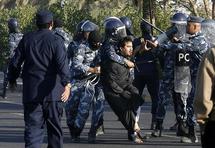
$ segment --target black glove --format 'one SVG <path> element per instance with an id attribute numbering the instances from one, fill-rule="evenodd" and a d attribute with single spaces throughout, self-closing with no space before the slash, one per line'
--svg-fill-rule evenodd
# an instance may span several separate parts
<path id="1" fill-rule="evenodd" d="M 130 92 L 125 90 L 125 91 L 122 92 L 121 95 L 124 99 L 131 99 L 132 97 Z"/>

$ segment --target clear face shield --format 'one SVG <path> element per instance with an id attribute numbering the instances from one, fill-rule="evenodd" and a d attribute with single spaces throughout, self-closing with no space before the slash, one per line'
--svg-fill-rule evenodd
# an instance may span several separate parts
<path id="1" fill-rule="evenodd" d="M 186 35 L 186 29 L 187 23 L 178 23 L 176 24 L 175 22 L 174 26 L 178 29 L 178 31 L 175 35 L 176 38 L 181 39 L 185 39 Z"/>
<path id="2" fill-rule="evenodd" d="M 211 21 L 207 22 L 203 22 L 201 25 L 201 31 L 205 37 L 210 47 L 215 47 L 215 21 Z"/>
<path id="3" fill-rule="evenodd" d="M 116 30 L 116 35 L 118 39 L 121 39 L 127 36 L 126 30 L 125 26 L 120 26 L 122 27 L 118 27 Z"/>

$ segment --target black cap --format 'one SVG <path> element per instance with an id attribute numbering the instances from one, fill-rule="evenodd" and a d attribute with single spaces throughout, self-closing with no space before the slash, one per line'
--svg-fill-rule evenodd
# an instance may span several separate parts
<path id="1" fill-rule="evenodd" d="M 39 24 L 46 24 L 51 22 L 52 20 L 53 22 L 53 16 L 51 12 L 47 10 L 41 10 L 37 12 L 36 17 L 36 23 Z"/>
<path id="2" fill-rule="evenodd" d="M 200 23 L 204 20 L 203 18 L 195 16 L 189 16 L 187 20 L 187 22 Z"/>

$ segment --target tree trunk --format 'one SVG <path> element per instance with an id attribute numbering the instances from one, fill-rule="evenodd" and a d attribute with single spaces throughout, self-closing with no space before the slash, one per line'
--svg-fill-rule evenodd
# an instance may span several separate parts
<path id="1" fill-rule="evenodd" d="M 194 0 L 189 0 L 190 5 L 192 8 L 192 12 L 195 16 L 199 16 L 199 14 L 196 6 L 197 6 Z"/>
<path id="2" fill-rule="evenodd" d="M 212 0 L 212 19 L 215 19 L 215 0 Z"/>
<path id="3" fill-rule="evenodd" d="M 209 1 L 207 0 L 203 0 L 204 4 L 205 12 L 208 19 L 210 17 L 209 12 L 210 12 L 209 7 Z"/>

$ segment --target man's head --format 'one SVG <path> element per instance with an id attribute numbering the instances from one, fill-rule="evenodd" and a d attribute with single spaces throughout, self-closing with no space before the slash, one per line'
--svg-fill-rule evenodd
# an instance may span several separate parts
<path id="1" fill-rule="evenodd" d="M 18 22 L 16 18 L 11 18 L 8 20 L 8 24 L 9 32 L 12 33 L 17 33 L 19 30 L 19 26 Z"/>
<path id="2" fill-rule="evenodd" d="M 170 21 L 172 28 L 175 27 L 176 27 L 178 31 L 177 32 L 177 33 L 173 35 L 177 38 L 181 38 L 185 37 L 186 33 L 187 20 L 187 16 L 186 14 L 181 12 L 178 12 L 174 14 L 170 19 Z"/>
<path id="3" fill-rule="evenodd" d="M 196 33 L 201 31 L 201 22 L 204 20 L 202 18 L 194 16 L 190 16 L 187 21 L 187 26 L 186 30 L 188 34 L 192 35 Z"/>
<path id="4" fill-rule="evenodd" d="M 36 17 L 36 25 L 37 25 L 39 29 L 45 28 L 52 29 L 53 25 L 53 16 L 51 12 L 47 10 L 41 10 L 37 12 Z"/>
<path id="5" fill-rule="evenodd" d="M 123 56 L 128 57 L 132 56 L 133 52 L 133 49 L 132 38 L 131 38 L 128 36 L 123 38 L 119 41 L 119 48 L 120 52 Z"/>
<path id="6" fill-rule="evenodd" d="M 105 36 L 106 39 L 111 39 L 115 41 L 118 41 L 124 37 L 127 36 L 125 25 L 123 23 L 119 18 L 115 17 L 110 17 L 104 20 Z"/>
<path id="7" fill-rule="evenodd" d="M 98 30 L 96 30 L 89 33 L 88 41 L 89 45 L 92 50 L 98 50 L 101 46 L 102 39 L 100 34 Z"/>
<path id="8" fill-rule="evenodd" d="M 78 38 L 82 39 L 87 40 L 90 32 L 94 31 L 99 29 L 99 27 L 94 23 L 88 20 L 83 20 L 77 24 L 76 27 L 76 36 L 78 36 Z"/>

